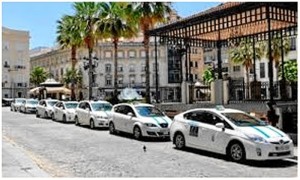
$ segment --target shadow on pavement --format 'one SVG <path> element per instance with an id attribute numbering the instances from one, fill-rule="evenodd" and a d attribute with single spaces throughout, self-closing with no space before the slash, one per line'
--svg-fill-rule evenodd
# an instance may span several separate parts
<path id="1" fill-rule="evenodd" d="M 233 163 L 236 163 L 248 166 L 258 167 L 265 168 L 282 168 L 286 167 L 297 166 L 298 163 L 294 161 L 298 159 L 297 158 L 295 155 L 293 158 L 280 160 L 273 160 L 261 161 L 247 160 L 243 162 L 237 163 L 239 162 L 232 162 L 227 156 L 220 154 L 198 149 L 190 148 L 186 147 L 185 149 L 181 150 L 182 151 L 190 152 L 195 154 L 219 159 Z M 177 150 L 179 150 L 175 148 L 175 147 L 173 148 Z"/>
<path id="2" fill-rule="evenodd" d="M 112 135 L 120 137 L 134 140 L 138 141 L 147 142 L 156 142 L 154 143 L 161 142 L 169 142 L 170 140 L 170 138 L 161 138 L 143 137 L 142 139 L 138 140 L 134 138 L 132 134 L 123 132 L 117 132 L 119 133 L 112 134 Z"/>

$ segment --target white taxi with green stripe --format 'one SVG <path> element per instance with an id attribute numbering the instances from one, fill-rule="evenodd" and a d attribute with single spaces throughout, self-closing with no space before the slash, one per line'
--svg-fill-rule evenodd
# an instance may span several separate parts
<path id="1" fill-rule="evenodd" d="M 207 150 L 227 155 L 234 161 L 241 161 L 245 159 L 260 160 L 282 159 L 295 156 L 293 150 L 294 150 L 293 143 L 289 136 L 280 130 L 242 111 L 233 109 L 227 109 L 220 107 L 222 108 L 201 108 L 189 110 L 175 116 L 170 129 L 171 139 L 177 148 L 184 148 L 185 146 Z"/>
<path id="2" fill-rule="evenodd" d="M 135 138 L 139 139 L 142 137 L 169 137 L 170 133 L 169 127 L 172 121 L 171 119 L 154 106 L 150 104 L 140 103 L 121 103 L 113 106 L 111 114 L 111 118 L 109 123 L 110 133 L 114 133 L 120 131 L 129 133 L 133 134 Z"/>

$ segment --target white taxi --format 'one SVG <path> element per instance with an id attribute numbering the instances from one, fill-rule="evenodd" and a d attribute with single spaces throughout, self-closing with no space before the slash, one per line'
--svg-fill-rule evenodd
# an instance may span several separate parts
<path id="1" fill-rule="evenodd" d="M 110 117 L 110 111 L 112 107 L 112 106 L 109 102 L 105 101 L 90 101 L 87 100 L 79 102 L 79 103 L 75 111 L 75 125 L 89 125 L 91 129 L 95 129 L 93 128 L 98 127 L 108 128 L 108 120 Z"/>
<path id="2" fill-rule="evenodd" d="M 77 108 L 78 102 L 76 101 L 58 101 L 53 107 L 52 120 L 66 122 L 74 122 L 75 112 L 76 106 Z"/>
<path id="3" fill-rule="evenodd" d="M 40 100 L 37 106 L 36 107 L 36 117 L 51 118 L 52 116 L 53 111 L 53 107 L 58 100 L 57 99 L 53 99 L 49 98 L 50 99 L 44 99 Z"/>
<path id="4" fill-rule="evenodd" d="M 181 149 L 187 146 L 188 147 L 197 148 L 214 152 L 226 155 L 233 161 L 242 161 L 246 159 L 259 160 L 270 160 L 287 158 L 294 156 L 294 149 L 292 140 L 282 131 L 242 111 L 233 109 L 226 109 L 222 106 L 217 108 L 209 108 L 205 109 L 203 108 L 193 109 L 176 115 L 170 129 L 171 139 L 176 148 Z"/>
<path id="5" fill-rule="evenodd" d="M 169 137 L 170 135 L 169 129 L 171 122 L 173 121 L 158 109 L 151 104 L 137 103 L 122 103 L 113 106 L 112 111 L 112 117 L 109 122 L 109 130 L 111 134 L 112 134 L 118 131 L 121 131 L 133 134 L 136 139 L 139 139 L 143 137 Z"/>

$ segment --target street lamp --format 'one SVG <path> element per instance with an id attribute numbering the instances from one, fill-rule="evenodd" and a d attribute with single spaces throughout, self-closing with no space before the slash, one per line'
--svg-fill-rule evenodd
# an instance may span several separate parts
<path id="1" fill-rule="evenodd" d="M 98 66 L 98 62 L 96 61 L 100 60 L 98 58 L 94 56 L 95 57 L 90 56 L 89 58 L 85 57 L 83 57 L 83 60 L 85 60 L 83 63 L 84 70 L 87 70 L 88 68 L 89 82 L 88 80 L 89 86 L 89 100 L 93 99 L 92 98 L 92 94 L 93 76 L 94 69 Z"/>

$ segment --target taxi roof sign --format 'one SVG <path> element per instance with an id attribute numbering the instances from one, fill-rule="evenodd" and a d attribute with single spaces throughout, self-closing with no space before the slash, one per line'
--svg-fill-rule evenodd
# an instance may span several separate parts
<path id="1" fill-rule="evenodd" d="M 223 111 L 221 110 L 225 110 L 224 106 L 222 105 L 216 105 L 216 110 Z"/>

